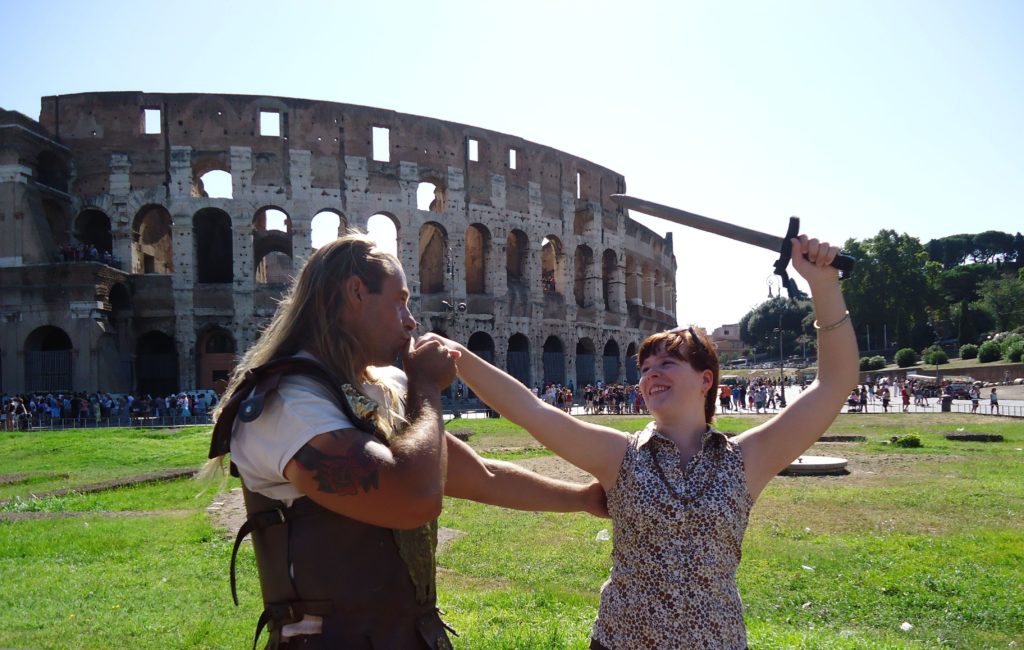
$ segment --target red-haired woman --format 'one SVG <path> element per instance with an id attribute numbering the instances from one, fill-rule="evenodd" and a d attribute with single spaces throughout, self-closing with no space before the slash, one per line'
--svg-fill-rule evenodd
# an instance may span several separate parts
<path id="1" fill-rule="evenodd" d="M 639 350 L 640 390 L 654 421 L 642 431 L 632 435 L 576 419 L 539 401 L 525 386 L 453 342 L 444 342 L 462 352 L 457 364 L 460 376 L 490 406 L 529 431 L 537 440 L 570 462 L 595 476 L 605 489 L 614 526 L 612 573 L 602 590 L 598 616 L 593 629 L 591 648 L 604 649 L 691 647 L 746 648 L 746 635 L 735 577 L 750 508 L 767 483 L 816 441 L 839 413 L 851 386 L 857 382 L 858 352 L 835 269 L 828 266 L 839 250 L 829 244 L 802 236 L 792 240 L 794 266 L 811 287 L 819 334 L 819 370 L 817 380 L 776 417 L 731 439 L 711 426 L 718 386 L 719 366 L 716 349 L 705 333 L 690 326 L 647 337 Z"/>

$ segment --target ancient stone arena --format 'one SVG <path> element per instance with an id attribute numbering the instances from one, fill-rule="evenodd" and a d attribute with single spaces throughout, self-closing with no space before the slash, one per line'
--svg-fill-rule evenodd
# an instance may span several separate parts
<path id="1" fill-rule="evenodd" d="M 0 108 L 0 368 L 3 391 L 95 391 L 155 393 L 219 387 L 227 376 L 235 357 L 253 342 L 293 273 L 314 248 L 317 231 L 332 237 L 350 227 L 366 228 L 382 220 L 406 269 L 421 330 L 434 330 L 458 339 L 529 384 L 635 380 L 631 359 L 644 335 L 675 324 L 675 263 L 672 241 L 633 221 L 606 197 L 626 189 L 624 177 L 607 168 L 522 138 L 466 125 L 368 107 L 300 99 L 230 95 L 106 92 L 43 97 L 38 120 Z"/>

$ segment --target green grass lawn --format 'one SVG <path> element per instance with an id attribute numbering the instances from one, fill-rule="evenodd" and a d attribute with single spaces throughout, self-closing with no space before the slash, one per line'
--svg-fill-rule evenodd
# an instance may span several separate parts
<path id="1" fill-rule="evenodd" d="M 1024 426 L 1021 422 L 954 414 L 841 416 L 828 433 L 866 436 L 866 443 L 821 443 L 811 452 L 850 458 L 851 474 L 841 477 L 780 477 L 770 484 L 753 511 L 739 576 L 752 648 L 1001 648 L 1024 645 Z M 231 545 L 205 514 L 216 489 L 186 478 L 100 492 L 36 498 L 31 495 L 170 468 L 197 467 L 205 460 L 209 433 L 200 427 L 168 432 L 122 429 L 0 434 L 0 518 L 0 538 L 0 647 L 21 649 L 70 648 L 248 648 L 261 603 L 251 546 L 242 547 L 239 568 L 240 608 L 232 606 L 226 578 Z M 600 587 L 609 572 L 611 543 L 597 537 L 611 522 L 582 515 L 517 512 L 449 499 L 440 524 L 464 532 L 439 554 L 439 601 L 459 633 L 455 648 L 586 648 Z M 504 420 L 455 420 L 448 428 L 472 430 L 470 444 L 488 455 L 514 459 L 545 454 L 526 433 Z M 1004 443 L 956 443 L 941 436 L 958 428 L 1004 435 Z M 748 416 L 719 419 L 719 428 L 739 433 L 764 419 Z M 890 436 L 917 433 L 925 444 L 917 450 L 883 444 Z M 645 418 L 603 418 L 602 422 L 628 430 L 641 428 Z"/>

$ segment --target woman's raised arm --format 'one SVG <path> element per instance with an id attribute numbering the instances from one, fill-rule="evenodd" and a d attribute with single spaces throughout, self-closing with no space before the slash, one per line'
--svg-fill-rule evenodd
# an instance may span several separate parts
<path id="1" fill-rule="evenodd" d="M 606 490 L 614 485 L 629 441 L 626 434 L 617 430 L 584 422 L 540 400 L 522 383 L 474 354 L 462 345 L 434 334 L 426 334 L 441 340 L 446 347 L 461 352 L 456 362 L 459 377 L 487 404 L 503 416 L 524 428 L 543 445 L 569 462 L 597 478 Z"/>
<path id="2" fill-rule="evenodd" d="M 792 258 L 794 267 L 810 285 L 816 318 L 815 325 L 818 332 L 818 376 L 811 386 L 797 397 L 781 413 L 762 425 L 741 434 L 736 439 L 743 450 L 746 477 L 751 496 L 755 498 L 770 480 L 811 446 L 826 431 L 840 411 L 852 387 L 858 383 L 859 360 L 856 339 L 839 284 L 837 271 L 828 265 L 838 252 L 838 248 L 802 235 L 792 240 Z"/>

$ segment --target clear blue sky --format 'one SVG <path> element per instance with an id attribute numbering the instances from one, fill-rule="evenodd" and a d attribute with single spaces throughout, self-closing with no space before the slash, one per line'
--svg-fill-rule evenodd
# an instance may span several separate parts
<path id="1" fill-rule="evenodd" d="M 782 235 L 789 215 L 800 215 L 806 232 L 834 241 L 868 238 L 886 227 L 926 240 L 961 232 L 1024 230 L 1024 1 L 945 1 L 615 2 L 343 2 L 19 2 L 0 0 L 2 21 L 0 106 L 38 118 L 40 96 L 106 90 L 267 94 L 363 104 L 466 123 L 513 134 L 578 155 L 624 174 L 631 194 Z M 737 320 L 766 296 L 772 254 L 673 226 L 679 270 L 678 320 L 710 327 Z M 667 232 L 668 224 L 639 218 L 657 231 Z"/>

